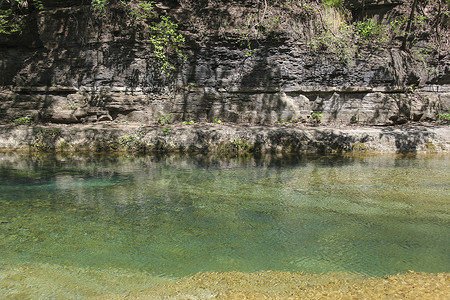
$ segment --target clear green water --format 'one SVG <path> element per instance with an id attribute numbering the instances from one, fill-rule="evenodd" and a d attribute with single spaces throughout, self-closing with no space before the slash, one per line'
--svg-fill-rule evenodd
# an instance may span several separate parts
<path id="1" fill-rule="evenodd" d="M 450 156 L 407 157 L 391 155 L 359 157 L 310 156 L 219 159 L 204 156 L 188 157 L 122 157 L 106 156 L 36 157 L 0 152 L 0 264 L 41 263 L 80 268 L 119 269 L 177 278 L 202 271 L 238 271 L 249 272 L 265 270 L 302 271 L 313 273 L 332 272 L 353 272 L 375 276 L 411 271 L 434 272 L 450 272 Z"/>

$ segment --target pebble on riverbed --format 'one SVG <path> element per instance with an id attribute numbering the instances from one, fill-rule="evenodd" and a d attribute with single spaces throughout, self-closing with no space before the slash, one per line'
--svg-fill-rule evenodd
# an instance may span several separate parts
<path id="1" fill-rule="evenodd" d="M 444 299 L 450 295 L 450 273 L 442 273 L 436 274 L 409 272 L 405 274 L 394 275 L 383 278 L 366 278 L 361 275 L 348 273 L 311 274 L 301 273 L 268 271 L 255 273 L 227 272 L 216 272 L 200 273 L 180 280 L 174 283 L 168 284 L 161 288 L 137 295 L 124 297 L 123 299 L 159 299 L 157 297 L 175 299 L 394 299 Z"/>
<path id="2" fill-rule="evenodd" d="M 35 299 L 49 298 L 62 299 L 84 298 L 89 299 L 428 299 L 448 299 L 450 294 L 450 273 L 439 273 L 435 274 L 411 272 L 379 278 L 369 277 L 354 273 L 338 273 L 314 274 L 291 272 L 269 271 L 252 273 L 234 272 L 212 272 L 200 273 L 177 280 L 153 275 L 143 272 L 133 272 L 120 269 L 111 269 L 99 270 L 88 268 L 35 263 L 11 264 L 0 261 L 0 294 L 5 297 Z"/>

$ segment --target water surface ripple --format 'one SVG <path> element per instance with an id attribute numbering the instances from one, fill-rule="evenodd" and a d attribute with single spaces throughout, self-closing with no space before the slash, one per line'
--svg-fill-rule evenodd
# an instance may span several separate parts
<path id="1" fill-rule="evenodd" d="M 450 209 L 450 159 L 449 155 L 416 157 L 392 155 L 364 156 L 243 157 L 223 159 L 204 156 L 181 157 L 77 156 L 22 156 L 10 153 L 0 153 L 0 264 L 40 263 L 79 268 L 116 269 L 147 273 L 162 277 L 177 278 L 198 272 L 217 271 L 253 272 L 266 270 L 303 271 L 308 273 L 351 272 L 374 276 L 402 273 L 410 270 L 433 273 L 450 271 L 449 241 Z"/>

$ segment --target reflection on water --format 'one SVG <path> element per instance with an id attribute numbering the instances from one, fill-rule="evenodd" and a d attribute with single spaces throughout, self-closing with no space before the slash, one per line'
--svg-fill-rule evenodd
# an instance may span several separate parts
<path id="1" fill-rule="evenodd" d="M 157 157 L 90 156 L 46 157 L 21 156 L 10 153 L 0 153 L 0 265 L 28 263 L 50 264 L 76 268 L 119 269 L 128 272 L 144 272 L 153 276 L 176 278 L 199 272 L 218 271 L 256 272 L 265 270 L 298 271 L 312 273 L 335 272 L 351 272 L 374 276 L 402 273 L 411 270 L 423 272 L 448 272 L 450 268 L 448 249 L 450 217 L 450 197 L 450 155 L 418 157 L 386 155 L 360 157 L 338 156 L 245 157 L 222 159 L 204 156 L 184 157 L 171 156 Z"/>

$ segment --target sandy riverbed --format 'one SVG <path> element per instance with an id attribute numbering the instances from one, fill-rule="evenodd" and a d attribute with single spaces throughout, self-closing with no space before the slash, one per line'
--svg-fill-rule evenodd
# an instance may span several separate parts
<path id="1" fill-rule="evenodd" d="M 0 268 L 0 299 L 428 299 L 450 299 L 450 273 L 441 273 L 435 274 L 411 272 L 379 278 L 366 277 L 358 274 L 346 273 L 312 274 L 289 272 L 269 271 L 252 273 L 230 272 L 211 272 L 201 273 L 179 279 L 161 277 L 148 274 L 117 269 L 97 270 L 86 268 L 32 263 L 12 264 L 1 263 Z"/>

